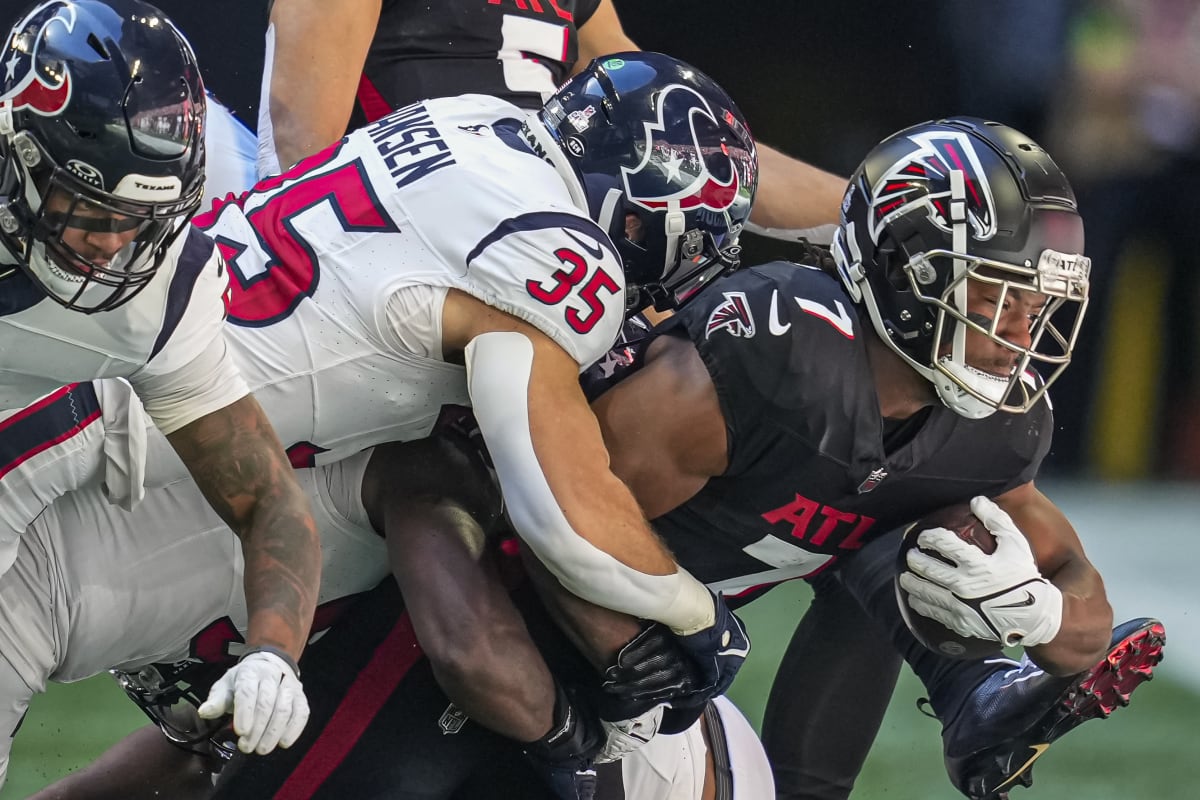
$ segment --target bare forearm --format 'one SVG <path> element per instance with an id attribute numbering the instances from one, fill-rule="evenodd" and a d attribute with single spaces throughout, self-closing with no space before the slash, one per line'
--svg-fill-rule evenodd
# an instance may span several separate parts
<path id="1" fill-rule="evenodd" d="M 321 564 L 320 543 L 307 498 L 301 491 L 279 441 L 257 402 L 249 396 L 195 421 L 169 437 L 211 505 L 241 539 L 245 564 L 245 590 L 249 616 L 248 645 L 274 645 L 298 659 L 311 626 L 319 585 Z"/>
<path id="2" fill-rule="evenodd" d="M 758 153 L 760 169 L 759 184 L 750 220 L 763 228 L 804 229 L 838 222 L 841 204 L 847 183 L 845 178 L 824 171 L 786 155 L 768 146 L 759 144 Z"/>
<path id="3" fill-rule="evenodd" d="M 379 15 L 380 0 L 277 0 L 270 13 L 275 46 L 270 83 L 269 105 L 275 147 L 281 168 L 285 169 L 305 157 L 321 150 L 344 134 L 352 112 L 355 93 Z M 312 42 L 335 39 L 339 47 L 313 47 Z"/>
<path id="4" fill-rule="evenodd" d="M 1092 667 L 1103 655 L 1109 644 L 1114 619 L 1099 574 L 1090 566 L 1073 562 L 1060 569 L 1051 579 L 1063 595 L 1063 617 L 1059 634 L 1049 643 L 1030 649 L 1029 656 L 1040 666 L 1051 674 L 1070 675 Z"/>

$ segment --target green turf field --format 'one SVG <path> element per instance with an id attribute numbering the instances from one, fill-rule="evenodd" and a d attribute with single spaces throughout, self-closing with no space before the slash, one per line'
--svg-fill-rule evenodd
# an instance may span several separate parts
<path id="1" fill-rule="evenodd" d="M 1117 712 L 1110 720 L 1089 723 L 1062 739 L 1035 768 L 1035 788 L 1014 790 L 1013 800 L 1191 800 L 1200 795 L 1200 696 L 1161 676 L 1137 691 L 1132 707 Z M 48 693 L 36 699 L 15 743 L 7 787 L 0 794 L 0 800 L 20 799 L 86 762 L 126 732 L 142 724 L 144 718 L 106 676 L 70 686 L 52 686 Z M 950 788 L 942 770 L 937 723 L 919 714 L 913 702 L 920 694 L 919 683 L 905 673 L 854 797 L 870 800 L 913 800 L 961 797 Z M 783 621 L 800 613 L 807 602 L 807 588 L 798 582 L 781 588 L 756 603 L 745 614 L 756 649 L 730 694 L 757 724 L 770 678 L 787 640 Z"/>

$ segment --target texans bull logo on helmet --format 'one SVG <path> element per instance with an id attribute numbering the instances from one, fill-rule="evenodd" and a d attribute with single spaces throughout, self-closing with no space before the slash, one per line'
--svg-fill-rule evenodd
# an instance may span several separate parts
<path id="1" fill-rule="evenodd" d="M 52 0 L 35 8 L 14 27 L 12 36 L 0 54 L 0 70 L 4 78 L 0 86 L 0 102 L 6 103 L 11 112 L 27 108 L 42 116 L 54 116 L 62 113 L 70 101 L 72 85 L 70 72 L 66 64 L 43 65 L 38 69 L 37 47 L 49 34 L 46 29 L 53 25 L 61 25 L 68 35 L 74 28 L 76 20 L 75 7 L 61 0 Z"/>
<path id="2" fill-rule="evenodd" d="M 873 191 L 874 201 L 871 217 L 871 239 L 878 243 L 885 226 L 892 219 L 924 208 L 931 222 L 946 233 L 952 233 L 953 224 L 966 220 L 976 240 L 989 240 L 997 232 L 995 202 L 983 168 L 968 136 L 962 132 L 932 131 L 908 136 L 917 148 L 899 160 L 879 179 Z M 956 197 L 952 177 L 953 172 L 963 173 L 962 197 Z"/>
<path id="3" fill-rule="evenodd" d="M 736 166 L 725 144 L 719 145 L 723 157 L 714 158 L 715 152 L 706 152 L 701 146 L 697 126 L 708 126 L 717 130 L 719 122 L 706 100 L 691 88 L 674 83 L 657 95 L 657 121 L 644 123 L 647 144 L 642 161 L 635 169 L 621 168 L 627 197 L 633 202 L 649 210 L 676 208 L 685 211 L 701 208 L 719 212 L 731 208 L 740 188 Z M 661 193 L 663 175 L 670 181 L 676 181 L 683 173 L 695 173 L 695 178 L 682 188 L 664 197 Z"/>

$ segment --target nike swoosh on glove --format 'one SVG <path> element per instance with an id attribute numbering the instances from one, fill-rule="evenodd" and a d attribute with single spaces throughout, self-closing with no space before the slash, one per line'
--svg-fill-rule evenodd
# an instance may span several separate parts
<path id="1" fill-rule="evenodd" d="M 960 635 L 1001 642 L 1005 646 L 1021 645 L 1027 647 L 1044 644 L 1055 638 L 1061 626 L 1063 603 L 1061 591 L 1041 575 L 1028 542 L 1007 513 L 988 498 L 980 496 L 971 500 L 971 510 L 997 538 L 996 551 L 990 556 L 945 528 L 933 528 L 921 532 L 916 540 L 919 548 L 934 551 L 944 557 L 945 561 L 914 548 L 906 556 L 908 570 L 900 575 L 899 583 L 909 596 L 909 602 L 914 611 L 937 621 Z"/>
<path id="2" fill-rule="evenodd" d="M 299 738 L 309 717 L 309 705 L 295 668 L 275 653 L 264 650 L 253 650 L 227 671 L 213 686 L 206 700 L 197 710 L 201 718 L 215 719 L 232 712 L 234 732 L 239 735 L 238 744 L 239 751 L 264 755 L 279 747 L 288 748 Z"/>

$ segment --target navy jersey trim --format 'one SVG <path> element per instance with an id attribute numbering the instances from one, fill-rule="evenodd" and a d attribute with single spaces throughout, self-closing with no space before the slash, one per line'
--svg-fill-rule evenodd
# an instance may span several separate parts
<path id="1" fill-rule="evenodd" d="M 580 216 L 558 212 L 532 212 L 506 219 L 482 239 L 468 254 L 465 262 L 467 267 L 490 246 L 496 242 L 511 234 L 538 230 L 559 228 L 576 231 L 596 241 L 620 263 L 621 259 L 608 236 L 594 223 Z"/>
<path id="2" fill-rule="evenodd" d="M 38 454 L 73 437 L 101 417 L 101 409 L 92 383 L 66 385 L 0 423 L 0 479 Z"/>
<path id="3" fill-rule="evenodd" d="M 152 359 L 166 344 L 178 326 L 190 302 L 195 284 L 212 254 L 215 242 L 196 228 L 189 226 L 188 237 L 180 253 L 178 262 L 168 290 L 166 307 L 161 329 L 147 360 Z"/>

